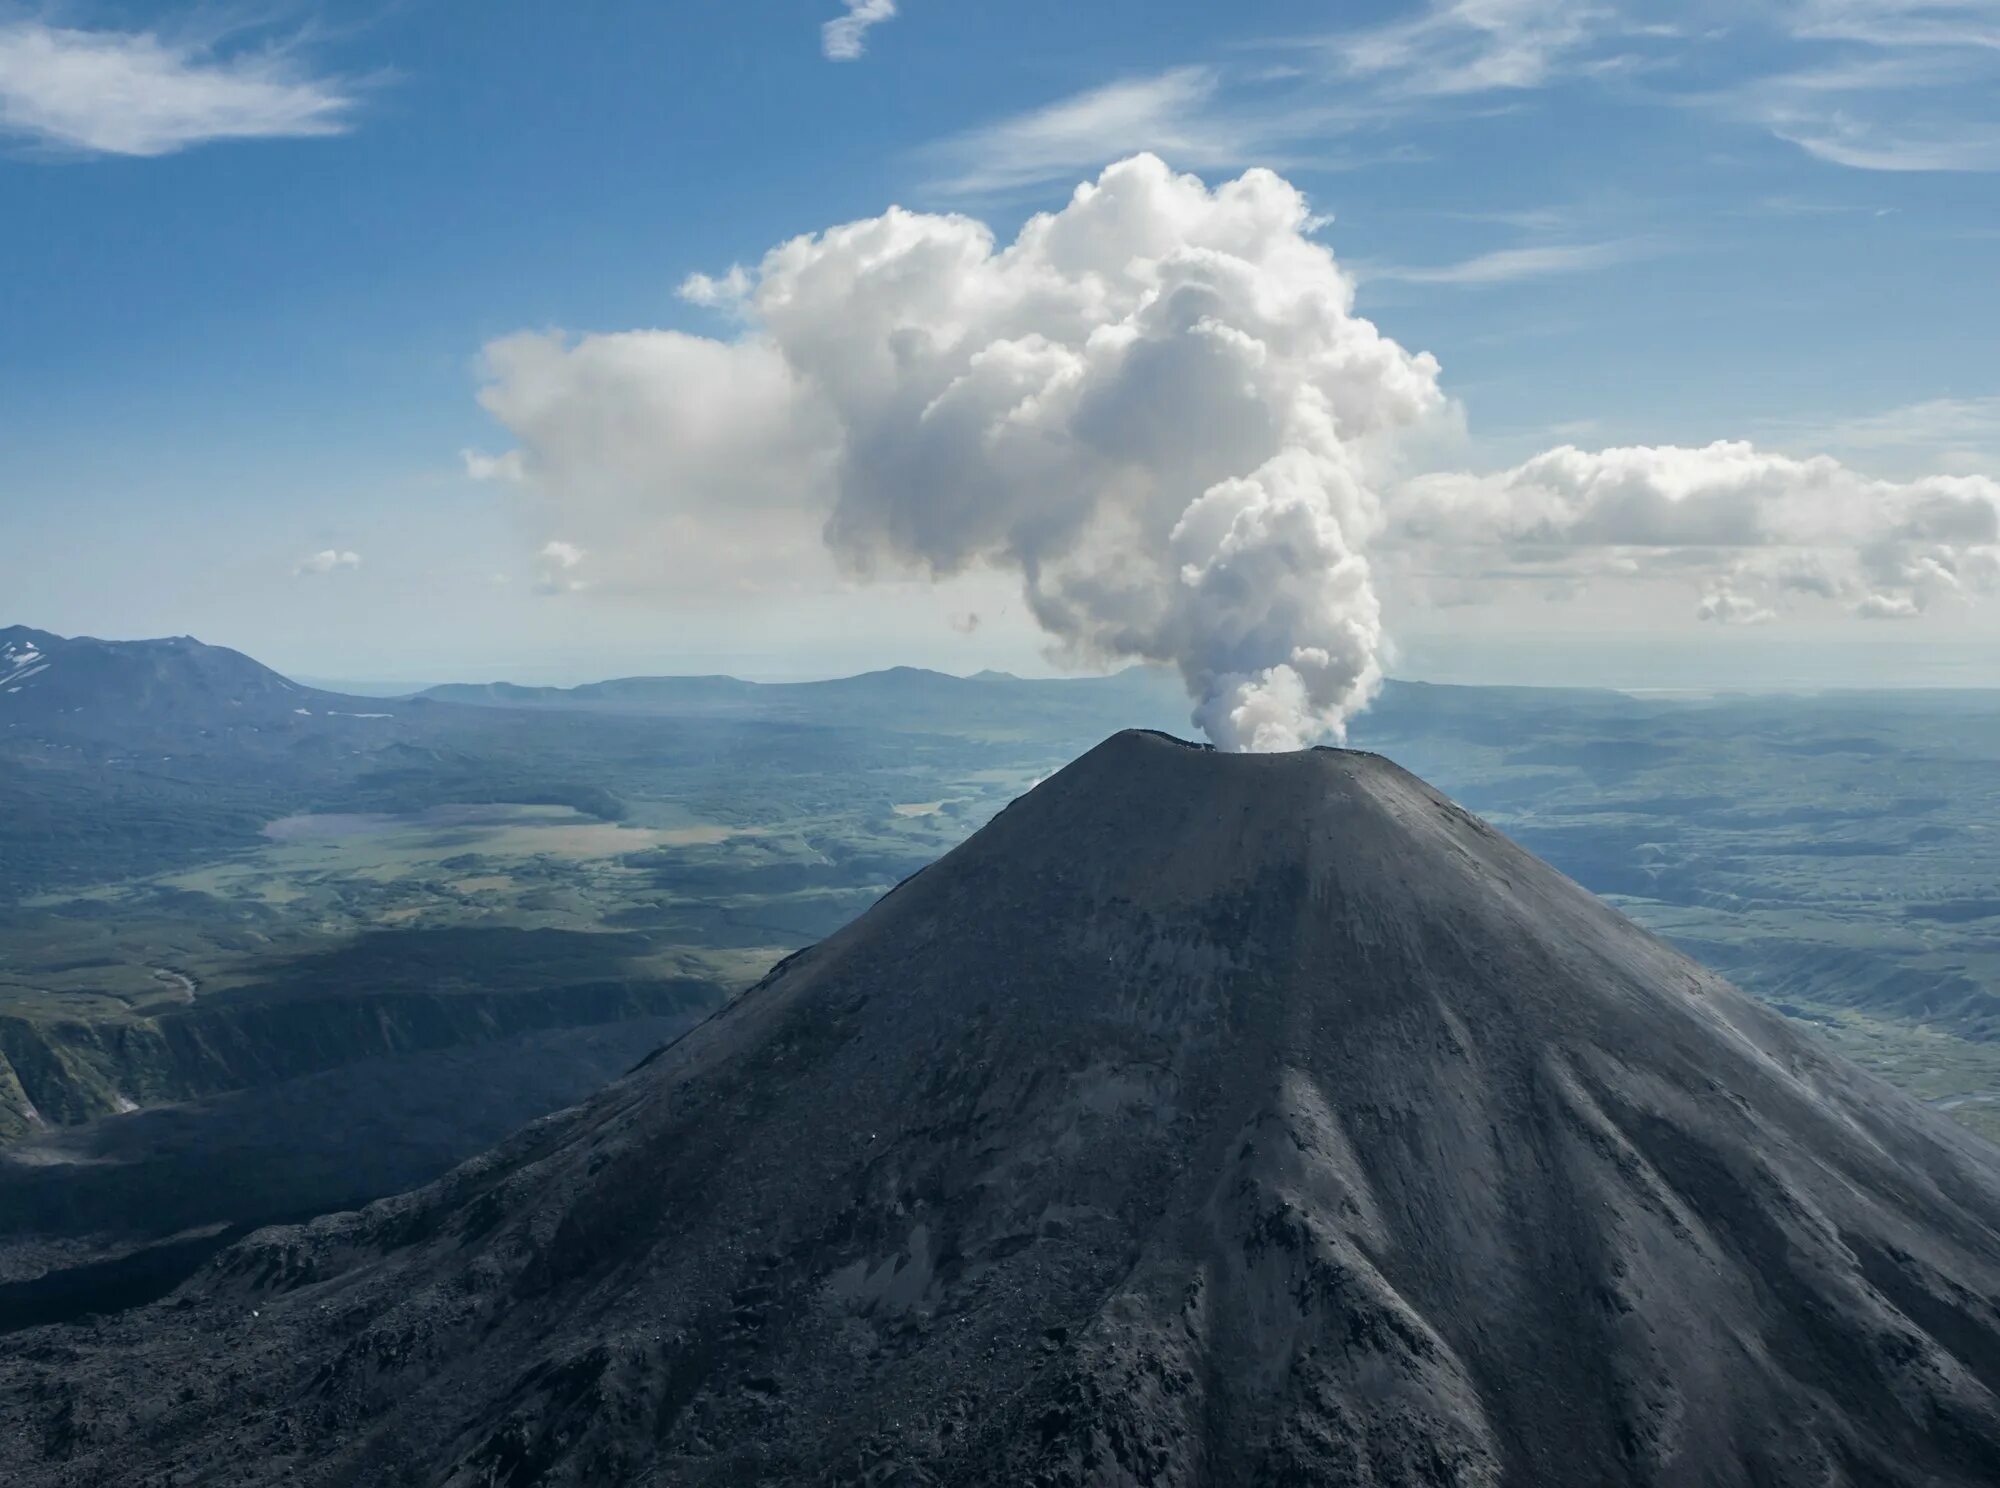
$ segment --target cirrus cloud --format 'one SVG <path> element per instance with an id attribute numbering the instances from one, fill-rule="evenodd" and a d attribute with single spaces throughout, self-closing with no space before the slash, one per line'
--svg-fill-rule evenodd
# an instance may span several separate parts
<path id="1" fill-rule="evenodd" d="M 872 28 L 895 17 L 897 10 L 896 0 L 844 0 L 846 13 L 824 23 L 822 27 L 822 52 L 829 60 L 846 61 L 859 59 L 865 53 L 867 32 Z"/>
<path id="2" fill-rule="evenodd" d="M 1201 60 L 1103 83 L 938 143 L 925 153 L 947 167 L 938 184 L 968 194 L 1005 192 L 1081 169 L 1113 153 L 1148 148 L 1200 169 L 1306 159 L 1319 168 L 1409 156 L 1432 125 L 1460 124 L 1542 92 L 1577 88 L 1612 94 L 1625 106 L 1676 107 L 1764 132 L 1826 163 L 1877 172 L 1964 172 L 2000 170 L 2000 7 L 1991 0 L 1759 0 L 1750 4 L 1662 4 L 1655 0 L 1427 0 L 1365 25 L 1253 43 L 1225 61 Z M 1366 154 L 1328 151 L 1334 139 L 1367 146 Z"/>
<path id="3" fill-rule="evenodd" d="M 313 77 L 282 49 L 263 48 L 222 55 L 203 45 L 169 40 L 156 33 L 73 29 L 24 19 L 0 25 L 0 132 L 73 152 L 147 157 L 163 155 L 217 140 L 337 135 L 351 127 L 355 90 L 341 80 Z"/>

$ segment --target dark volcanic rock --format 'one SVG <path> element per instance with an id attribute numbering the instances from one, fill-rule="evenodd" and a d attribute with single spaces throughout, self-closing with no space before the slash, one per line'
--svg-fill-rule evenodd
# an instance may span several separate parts
<path id="1" fill-rule="evenodd" d="M 166 1302 L 82 1328 L 24 1330 L 0 1344 L 0 1438 L 14 1483 L 822 1484 L 1973 1485 L 2000 1476 L 2000 1154 L 1824 1051 L 1382 759 L 1337 751 L 1235 758 L 1127 733 L 1053 778 L 956 851 L 586 1106 L 546 1121 L 417 1195 L 245 1240 Z"/>

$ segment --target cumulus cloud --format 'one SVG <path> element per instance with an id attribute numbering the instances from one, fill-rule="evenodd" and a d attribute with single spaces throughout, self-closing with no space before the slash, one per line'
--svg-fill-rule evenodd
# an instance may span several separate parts
<path id="1" fill-rule="evenodd" d="M 1864 597 L 1858 605 L 1856 611 L 1863 619 L 1886 620 L 1908 620 L 1917 618 L 1921 613 L 1921 607 L 1913 597 L 1905 595 L 1883 594 L 1871 594 Z"/>
<path id="2" fill-rule="evenodd" d="M 733 264 L 723 276 L 716 277 L 697 272 L 689 274 L 679 288 L 680 297 L 702 307 L 730 310 L 740 306 L 753 287 L 749 274 L 741 264 Z"/>
<path id="3" fill-rule="evenodd" d="M 362 562 L 357 552 L 334 549 L 324 549 L 301 560 L 293 569 L 295 575 L 322 575 L 358 568 Z"/>
<path id="4" fill-rule="evenodd" d="M 1800 459 L 1725 440 L 1704 447 L 1556 448 L 1497 475 L 1433 474 L 1408 482 L 1392 504 L 1392 540 L 1459 553 L 1478 565 L 1581 562 L 1614 552 L 1642 573 L 1680 573 L 1706 584 L 1700 618 L 1736 623 L 1761 619 L 1787 596 L 1814 596 L 1843 603 L 1863 617 L 1914 616 L 1942 597 L 1991 591 L 2000 554 L 2000 482 L 1980 476 L 1933 476 L 1902 482 L 1872 479 L 1825 455 Z"/>
<path id="5" fill-rule="evenodd" d="M 897 13 L 896 0 L 844 0 L 846 13 L 824 23 L 822 27 L 822 51 L 828 59 L 841 61 L 856 60 L 864 54 L 867 32 L 873 27 L 893 18 Z"/>
<path id="6" fill-rule="evenodd" d="M 606 592 L 709 600 L 734 592 L 830 582 L 835 568 L 820 534 L 841 435 L 835 419 L 774 345 L 756 338 L 733 343 L 670 331 L 635 331 L 575 338 L 537 331 L 503 338 L 485 347 L 482 404 L 521 444 L 502 456 L 523 495 L 542 504 L 550 526 L 592 553 L 593 587 Z M 536 584 L 547 592 L 566 592 L 577 576 L 542 565 Z"/>
<path id="7" fill-rule="evenodd" d="M 283 50 L 263 49 L 221 56 L 200 45 L 170 41 L 155 33 L 70 29 L 31 20 L 0 22 L 0 132 L 82 152 L 157 157 L 205 142 L 229 139 L 326 136 L 346 132 L 355 102 L 351 88 L 337 80 L 308 76 Z"/>
<path id="8" fill-rule="evenodd" d="M 1728 625 L 1748 626 L 1765 624 L 1777 620 L 1776 611 L 1728 588 L 1715 588 L 1704 594 L 1696 608 L 1696 619 Z"/>
<path id="9" fill-rule="evenodd" d="M 537 593 L 548 595 L 577 592 L 589 587 L 588 580 L 578 572 L 587 557 L 586 551 L 572 543 L 560 540 L 549 540 L 536 554 L 534 588 Z"/>
<path id="10" fill-rule="evenodd" d="M 519 438 L 527 483 L 605 559 L 611 586 L 642 589 L 680 552 L 699 551 L 710 569 L 784 571 L 783 552 L 802 535 L 826 543 L 851 575 L 1001 568 L 1019 574 L 1032 616 L 1070 658 L 1171 662 L 1185 675 L 1202 729 L 1228 748 L 1287 748 L 1339 733 L 1381 683 L 1382 626 L 1365 547 L 1382 523 L 1375 467 L 1394 435 L 1441 409 L 1435 361 L 1406 351 L 1352 311 L 1352 281 L 1309 232 L 1307 201 L 1276 174 L 1254 170 L 1215 189 L 1143 155 L 1113 166 L 1004 245 L 972 218 L 895 210 L 777 246 L 743 277 L 741 336 L 728 342 L 663 330 L 588 337 L 517 336 L 488 347 L 485 406 Z"/>
<path id="11" fill-rule="evenodd" d="M 472 480 L 484 482 L 518 483 L 525 477 L 519 450 L 511 450 L 496 456 L 468 448 L 460 451 L 466 475 Z"/>

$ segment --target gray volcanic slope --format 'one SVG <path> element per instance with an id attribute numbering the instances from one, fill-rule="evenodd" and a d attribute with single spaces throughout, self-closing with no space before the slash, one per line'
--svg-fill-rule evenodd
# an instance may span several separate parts
<path id="1" fill-rule="evenodd" d="M 586 1106 L 543 1122 L 423 1192 L 243 1241 L 166 1302 L 82 1328 L 26 1330 L 0 1342 L 0 1444 L 11 1483 L 766 1484 L 1969 1485 L 2000 1481 L 2000 1153 L 1832 1056 L 1382 759 L 1338 750 L 1243 758 L 1124 733 L 1036 789 L 969 842 Z"/>

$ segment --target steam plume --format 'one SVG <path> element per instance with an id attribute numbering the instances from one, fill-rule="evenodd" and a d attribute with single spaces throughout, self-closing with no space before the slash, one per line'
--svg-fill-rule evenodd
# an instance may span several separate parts
<path id="1" fill-rule="evenodd" d="M 593 338 L 516 337 L 490 347 L 486 405 L 522 439 L 528 480 L 561 506 L 564 528 L 586 533 L 646 509 L 685 525 L 778 506 L 815 513 L 827 543 L 851 573 L 915 569 L 942 576 L 986 565 L 1017 571 L 1036 621 L 1071 657 L 1173 663 L 1187 681 L 1198 726 L 1226 749 L 1277 750 L 1338 736 L 1381 684 L 1383 633 L 1366 547 L 1383 523 L 1366 451 L 1442 405 L 1434 359 L 1409 353 L 1352 312 L 1352 283 L 1310 232 L 1307 201 L 1276 174 L 1256 170 L 1212 190 L 1143 154 L 1108 168 L 1058 212 L 1033 217 L 1008 246 L 971 218 L 893 210 L 775 247 L 756 267 L 688 281 L 685 297 L 739 315 L 743 334 L 727 343 L 662 331 Z"/>

